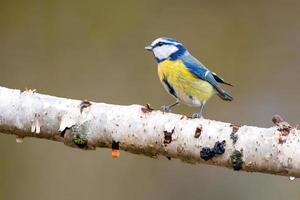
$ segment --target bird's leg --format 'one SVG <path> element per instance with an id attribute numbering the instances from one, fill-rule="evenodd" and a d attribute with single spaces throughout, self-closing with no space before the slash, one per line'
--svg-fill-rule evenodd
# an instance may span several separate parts
<path id="1" fill-rule="evenodd" d="M 161 106 L 161 111 L 164 112 L 170 112 L 172 107 L 173 107 L 179 104 L 181 102 L 178 100 L 176 100 L 176 102 L 172 104 L 168 105 L 165 105 Z"/>
<path id="2" fill-rule="evenodd" d="M 205 101 L 202 101 L 200 105 L 200 111 L 198 113 L 194 113 L 192 116 L 192 118 L 203 118 L 202 114 L 205 103 Z"/>

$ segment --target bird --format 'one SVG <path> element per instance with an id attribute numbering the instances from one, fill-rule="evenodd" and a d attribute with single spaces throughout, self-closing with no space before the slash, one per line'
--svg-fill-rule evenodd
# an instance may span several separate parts
<path id="1" fill-rule="evenodd" d="M 233 97 L 223 89 L 221 88 L 221 84 L 233 86 L 215 73 L 211 71 L 207 68 L 186 49 L 183 44 L 175 39 L 166 37 L 162 37 L 157 39 L 156 39 L 149 45 L 145 47 L 145 49 L 152 52 L 158 65 L 158 75 L 161 82 L 168 93 L 176 99 L 175 103 L 168 105 L 163 105 L 160 109 L 164 112 L 170 112 L 173 107 L 181 103 L 193 106 L 199 107 L 199 112 L 197 112 L 192 115 L 193 118 L 202 118 L 203 109 L 207 101 L 215 94 L 216 94 L 222 99 L 226 101 L 232 101 Z"/>

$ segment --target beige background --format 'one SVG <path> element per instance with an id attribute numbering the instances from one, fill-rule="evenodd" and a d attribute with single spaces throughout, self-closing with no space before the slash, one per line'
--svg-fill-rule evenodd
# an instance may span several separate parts
<path id="1" fill-rule="evenodd" d="M 155 62 L 152 55 L 142 48 L 157 37 L 168 36 L 176 38 L 184 43 L 194 56 L 198 57 L 208 67 L 234 84 L 235 88 L 227 88 L 236 98 L 232 103 L 224 102 L 216 97 L 207 103 L 204 114 L 207 118 L 237 123 L 267 127 L 272 126 L 271 116 L 276 113 L 280 114 L 295 126 L 299 121 L 299 91 L 300 5 L 300 1 L 174 1 L 151 0 L 109 1 L 90 0 L 82 1 L 0 0 L 0 85 L 12 88 L 36 88 L 39 92 L 66 97 L 118 104 L 143 104 L 148 103 L 157 108 L 172 101 L 158 81 Z M 34 139 L 25 139 L 24 144 L 16 144 L 14 137 L 0 134 L 0 199 L 46 200 L 91 199 L 196 199 L 300 199 L 299 180 L 289 181 L 287 177 L 282 177 L 252 173 L 237 172 L 227 169 L 201 165 L 188 165 L 175 160 L 169 161 L 163 157 L 157 160 L 121 152 L 121 159 L 113 160 L 108 149 L 101 149 L 86 152 L 70 148 L 58 143 Z M 180 106 L 173 112 L 189 114 L 196 110 L 185 106 Z"/>

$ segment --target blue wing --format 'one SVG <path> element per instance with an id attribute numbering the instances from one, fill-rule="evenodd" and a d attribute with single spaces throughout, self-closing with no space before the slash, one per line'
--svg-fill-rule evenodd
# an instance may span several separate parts
<path id="1" fill-rule="evenodd" d="M 216 74 L 217 73 L 211 72 L 215 80 L 219 83 L 225 84 L 230 86 L 234 86 L 233 85 L 227 82 L 225 82 L 225 80 Z"/>
<path id="2" fill-rule="evenodd" d="M 228 100 L 229 101 L 233 100 L 233 97 L 225 91 L 220 87 L 219 83 L 224 83 L 230 85 L 232 84 L 227 83 L 221 78 L 214 73 L 213 73 L 209 70 L 199 61 L 191 55 L 190 54 L 186 54 L 188 55 L 185 55 L 180 58 L 183 62 L 186 67 L 187 67 L 189 71 L 199 78 L 208 82 L 218 91 L 218 95 L 224 100 Z"/>

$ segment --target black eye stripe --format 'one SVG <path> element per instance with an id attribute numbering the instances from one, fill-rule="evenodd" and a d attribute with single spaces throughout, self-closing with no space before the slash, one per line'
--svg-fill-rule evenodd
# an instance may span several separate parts
<path id="1" fill-rule="evenodd" d="M 165 45 L 167 45 L 180 46 L 181 44 L 180 43 L 176 43 L 176 44 L 171 42 L 167 42 L 161 41 L 157 43 L 153 46 L 153 48 Z"/>
<path id="2" fill-rule="evenodd" d="M 156 43 L 154 47 L 158 47 L 163 45 L 167 43 L 162 42 L 158 42 L 157 45 Z"/>

